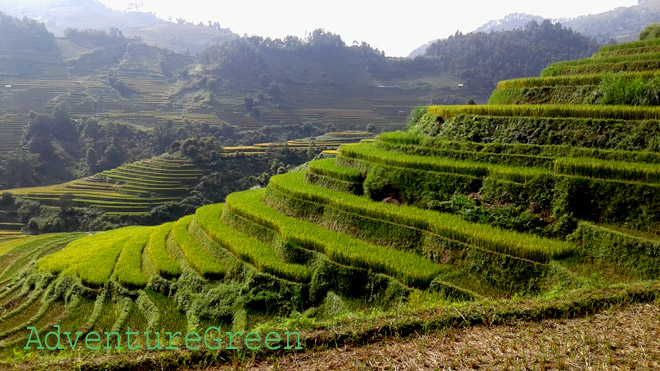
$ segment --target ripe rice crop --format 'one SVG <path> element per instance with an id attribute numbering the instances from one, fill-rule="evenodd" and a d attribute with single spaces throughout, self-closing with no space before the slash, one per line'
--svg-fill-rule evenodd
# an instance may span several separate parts
<path id="1" fill-rule="evenodd" d="M 566 75 L 591 74 L 610 72 L 611 73 L 625 72 L 642 71 L 654 71 L 660 69 L 660 60 L 654 59 L 650 59 L 648 60 L 628 60 L 616 62 L 608 62 L 568 65 L 551 65 L 543 70 L 540 75 L 542 77 Z"/>
<path id="2" fill-rule="evenodd" d="M 595 57 L 577 60 L 562 61 L 554 63 L 549 66 L 551 68 L 556 67 L 585 65 L 590 64 L 615 63 L 633 61 L 643 61 L 656 60 L 660 59 L 660 53 L 652 53 L 650 54 L 622 55 L 609 56 L 605 57 Z"/>
<path id="3" fill-rule="evenodd" d="M 127 240 L 131 240 L 134 236 L 142 233 L 146 230 L 150 230 L 150 227 L 126 227 L 118 229 L 99 233 L 78 239 L 69 243 L 65 249 L 43 258 L 37 262 L 37 268 L 42 271 L 48 271 L 54 274 L 75 274 L 86 284 L 93 287 L 101 286 L 109 280 L 114 270 L 115 266 Z"/>
<path id="4" fill-rule="evenodd" d="M 188 233 L 188 226 L 193 219 L 194 215 L 188 215 L 178 220 L 173 226 L 172 231 L 172 235 L 177 244 L 184 254 L 189 264 L 202 276 L 208 278 L 218 278 L 224 276 L 225 272 L 225 266 L 214 260 L 203 247 L 196 243 Z"/>
<path id="5" fill-rule="evenodd" d="M 13 239 L 8 241 L 4 241 L 0 242 L 0 256 L 1 256 L 9 252 L 15 248 L 27 243 L 34 241 L 39 241 L 44 239 L 49 236 L 27 236 L 29 237 L 24 237 Z M 19 233 L 20 235 L 20 232 L 1 232 L 3 236 L 8 234 L 12 234 Z"/>
<path id="6" fill-rule="evenodd" d="M 403 146 L 407 145 L 421 148 L 478 152 L 498 154 L 533 156 L 539 156 L 543 158 L 574 157 L 586 157 L 607 160 L 630 162 L 660 163 L 660 153 L 647 151 L 633 151 L 609 150 L 561 145 L 512 144 L 508 143 L 483 143 L 450 141 L 439 138 L 402 132 L 388 132 L 380 135 L 376 144 L 384 143 L 395 146 Z"/>
<path id="7" fill-rule="evenodd" d="M 584 176 L 598 178 L 627 180 L 632 181 L 638 181 L 654 183 L 660 181 L 660 165 L 656 164 L 636 163 L 577 157 L 571 158 L 560 158 L 555 161 L 555 172 L 562 174 Z"/>
<path id="8" fill-rule="evenodd" d="M 182 273 L 179 264 L 168 254 L 166 247 L 166 240 L 172 229 L 174 223 L 166 223 L 156 228 L 150 236 L 147 246 L 149 256 L 154 267 L 159 275 L 166 278 L 177 277 Z"/>
<path id="9" fill-rule="evenodd" d="M 370 200 L 366 198 L 335 191 L 305 183 L 303 173 L 291 173 L 272 177 L 269 186 L 290 196 L 306 201 L 313 202 L 340 210 L 393 223 L 428 231 L 444 237 L 488 250 L 529 260 L 544 263 L 552 259 L 563 257 L 573 252 L 575 246 L 571 243 L 544 238 L 534 235 L 520 233 L 504 230 L 484 224 L 468 222 L 454 215 L 415 208 L 407 206 L 399 206 L 376 202 Z"/>
<path id="10" fill-rule="evenodd" d="M 522 88 L 543 87 L 566 86 L 598 85 L 608 74 L 599 73 L 601 74 L 568 75 L 564 76 L 522 78 L 499 81 L 497 85 L 497 89 L 513 89 Z M 643 71 L 641 72 L 624 72 L 613 74 L 613 77 L 619 77 L 628 80 L 633 80 L 637 78 L 652 78 L 660 75 L 659 71 Z"/>
<path id="11" fill-rule="evenodd" d="M 362 143 L 358 144 L 343 145 L 340 149 L 340 155 L 343 157 L 357 159 L 380 164 L 421 170 L 448 173 L 453 173 L 476 176 L 485 176 L 487 173 L 487 168 L 482 164 L 464 161 L 459 161 L 441 158 L 403 154 L 395 152 L 385 151 L 374 147 L 373 143 Z"/>
<path id="12" fill-rule="evenodd" d="M 309 172 L 320 175 L 325 176 L 344 181 L 351 182 L 360 182 L 364 179 L 362 173 L 357 170 L 343 166 L 335 165 L 335 158 L 330 158 L 328 159 L 317 160 L 309 163 Z"/>
<path id="13" fill-rule="evenodd" d="M 468 175 L 482 177 L 493 175 L 503 179 L 524 183 L 532 178 L 550 172 L 542 168 L 501 165 L 497 164 L 476 162 L 479 158 L 479 153 L 464 152 L 473 155 L 470 161 L 449 159 L 444 157 L 412 155 L 377 148 L 372 144 L 368 144 L 343 145 L 340 150 L 341 156 L 391 166 L 396 166 L 411 169 Z"/>
<path id="14" fill-rule="evenodd" d="M 657 45 L 652 45 L 639 47 L 627 48 L 616 50 L 601 52 L 593 55 L 593 57 L 607 57 L 619 55 L 633 55 L 655 53 L 660 53 L 660 44 L 655 44 Z"/>
<path id="15" fill-rule="evenodd" d="M 284 241 L 321 252 L 331 260 L 343 264 L 372 270 L 390 275 L 411 286 L 425 287 L 442 271 L 444 267 L 414 253 L 371 244 L 338 232 L 325 229 L 313 223 L 304 221 L 278 213 L 261 202 L 266 189 L 233 193 L 227 197 L 227 206 L 234 213 L 277 232 Z"/>
<path id="16" fill-rule="evenodd" d="M 216 204 L 200 207 L 196 212 L 196 219 L 200 227 L 217 243 L 224 248 L 230 251 L 240 259 L 254 265 L 258 270 L 272 274 L 292 281 L 301 282 L 309 282 L 311 278 L 312 272 L 310 268 L 303 265 L 284 262 L 279 257 L 276 251 L 268 244 L 239 232 L 221 222 L 220 217 L 225 204 Z"/>
<path id="17" fill-rule="evenodd" d="M 656 120 L 660 119 L 660 108 L 656 107 L 635 106 L 595 105 L 462 105 L 464 106 L 430 106 L 427 111 L 433 115 L 441 117 L 446 120 L 458 115 L 467 114 L 471 115 L 494 116 L 525 117 L 546 117 L 608 119 L 633 120 Z"/>
<path id="18" fill-rule="evenodd" d="M 599 48 L 599 53 L 603 53 L 615 51 L 619 50 L 636 48 L 645 47 L 656 46 L 660 45 L 660 39 L 653 39 L 649 40 L 643 40 L 627 43 L 612 45 L 607 46 L 603 46 Z"/>
<path id="19" fill-rule="evenodd" d="M 130 288 L 142 288 L 146 286 L 146 279 L 141 269 L 142 263 L 142 252 L 155 228 L 153 227 L 146 227 L 139 229 L 132 233 L 131 237 L 124 240 L 123 247 L 114 271 L 115 279 L 124 286 Z"/>

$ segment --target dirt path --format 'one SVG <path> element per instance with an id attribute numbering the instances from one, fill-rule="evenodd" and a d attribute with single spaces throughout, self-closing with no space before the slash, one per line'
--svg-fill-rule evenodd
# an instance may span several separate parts
<path id="1" fill-rule="evenodd" d="M 450 330 L 446 332 L 378 342 L 364 346 L 351 346 L 325 351 L 290 355 L 276 359 L 218 369 L 301 370 L 360 370 L 367 369 L 390 370 L 455 370 L 472 369 L 495 370 L 540 370 L 555 369 L 578 370 L 660 370 L 660 309 L 656 303 L 616 308 L 585 318 L 565 320 L 547 320 L 536 323 L 522 322 L 501 326 Z"/>

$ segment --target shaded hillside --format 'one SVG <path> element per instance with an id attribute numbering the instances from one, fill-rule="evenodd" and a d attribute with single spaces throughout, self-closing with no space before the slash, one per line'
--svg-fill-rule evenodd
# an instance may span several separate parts
<path id="1" fill-rule="evenodd" d="M 599 42 L 604 43 L 613 40 L 619 43 L 637 40 L 639 34 L 643 29 L 647 25 L 660 22 L 660 1 L 656 0 L 650 0 L 648 1 L 640 1 L 639 5 L 628 7 L 621 7 L 608 12 L 592 15 L 580 17 L 563 21 L 566 26 L 585 35 L 596 38 Z"/>
<path id="2" fill-rule="evenodd" d="M 52 0 L 44 2 L 31 2 L 8 0 L 0 0 L 0 10 L 19 17 L 27 16 L 38 19 L 45 24 L 49 30 L 59 36 L 63 35 L 67 28 L 108 30 L 115 28 L 121 30 L 131 37 L 139 37 L 148 44 L 171 49 L 178 52 L 196 54 L 212 44 L 224 42 L 239 37 L 227 28 L 223 28 L 216 24 L 201 24 L 195 25 L 181 21 L 177 22 L 166 21 L 158 18 L 153 14 L 139 11 L 119 11 L 108 8 L 97 0 Z"/>
<path id="3" fill-rule="evenodd" d="M 365 43 L 349 46 L 337 35 L 317 29 L 307 38 L 288 37 L 283 40 L 257 37 L 244 38 L 209 48 L 200 55 L 200 65 L 189 73 L 187 83 L 175 93 L 176 102 L 182 102 L 196 109 L 211 111 L 230 122 L 242 125 L 275 124 L 292 121 L 332 123 L 345 130 L 349 124 L 361 129 L 371 122 L 381 128 L 403 122 L 415 102 L 441 101 L 448 103 L 463 103 L 471 92 L 459 90 L 455 78 L 441 72 L 420 69 L 408 60 L 385 57 L 383 53 Z"/>
<path id="4" fill-rule="evenodd" d="M 60 76 L 65 74 L 64 64 L 54 37 L 43 24 L 27 18 L 20 20 L 0 12 L 0 58 L 0 79 L 4 80 L 10 77 L 41 76 Z"/>

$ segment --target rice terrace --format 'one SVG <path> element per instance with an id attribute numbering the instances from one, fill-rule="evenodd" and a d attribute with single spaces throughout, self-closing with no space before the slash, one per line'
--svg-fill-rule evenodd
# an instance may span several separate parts
<path id="1" fill-rule="evenodd" d="M 56 37 L 41 23 L 0 13 L 0 28 L 8 39 L 0 42 L 0 166 L 0 369 L 30 370 L 354 369 L 651 370 L 660 368 L 660 24 L 646 24 L 638 40 L 614 40 L 545 64 L 535 76 L 501 80 L 487 92 L 448 70 L 437 72 L 446 57 L 431 54 L 445 45 L 501 34 L 503 39 L 556 32 L 590 47 L 597 42 L 555 23 L 533 21 L 519 29 L 451 36 L 417 58 L 391 58 L 366 44 L 345 45 L 339 36 L 319 29 L 305 38 L 268 39 L 236 35 L 217 24 L 153 21 L 183 30 L 167 47 L 142 40 L 159 40 L 152 27 L 104 31 L 68 29 Z M 183 31 L 195 28 L 224 37 L 202 49 L 176 50 L 176 42 L 189 48 Z M 80 0 L 103 8 L 108 20 L 144 13 L 115 11 L 90 0 Z"/>

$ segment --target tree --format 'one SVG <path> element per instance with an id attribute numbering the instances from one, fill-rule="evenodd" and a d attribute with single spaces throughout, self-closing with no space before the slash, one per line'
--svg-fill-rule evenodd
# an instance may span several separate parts
<path id="1" fill-rule="evenodd" d="M 660 38 L 660 24 L 652 24 L 648 26 L 640 33 L 640 35 L 639 39 L 642 40 L 648 40 Z"/>
<path id="2" fill-rule="evenodd" d="M 307 149 L 306 155 L 308 160 L 309 161 L 313 160 L 316 155 L 316 146 L 314 141 L 312 140 L 309 145 Z"/>
<path id="3" fill-rule="evenodd" d="M 250 112 L 251 112 L 255 105 L 255 99 L 248 95 L 244 97 L 244 105 L 247 111 Z"/>

